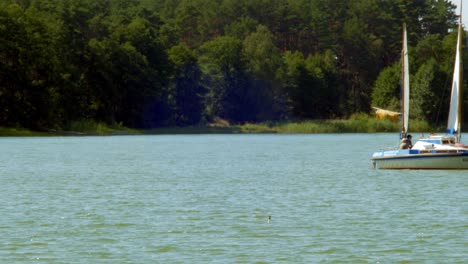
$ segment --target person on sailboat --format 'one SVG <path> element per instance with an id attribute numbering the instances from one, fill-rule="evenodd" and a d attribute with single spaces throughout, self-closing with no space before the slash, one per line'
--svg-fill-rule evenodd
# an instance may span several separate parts
<path id="1" fill-rule="evenodd" d="M 399 149 L 408 149 L 407 138 L 403 138 L 401 141 L 401 143 L 399 147 Z"/>
<path id="2" fill-rule="evenodd" d="M 412 136 L 409 134 L 406 139 L 407 139 L 406 143 L 408 148 L 411 149 L 413 147 L 412 143 L 411 139 L 412 141 Z"/>

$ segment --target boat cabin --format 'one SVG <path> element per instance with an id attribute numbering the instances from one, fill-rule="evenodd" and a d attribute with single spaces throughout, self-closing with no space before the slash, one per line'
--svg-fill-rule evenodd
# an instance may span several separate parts
<path id="1" fill-rule="evenodd" d="M 422 153 L 427 152 L 427 151 L 432 152 L 432 150 L 435 150 L 435 152 L 443 152 L 450 151 L 458 149 L 458 146 L 456 145 L 456 141 L 454 136 L 448 135 L 442 135 L 444 136 L 436 135 L 432 135 L 426 138 L 423 138 L 425 137 L 419 139 L 413 146 L 412 150 L 419 150 L 421 154 Z"/>
<path id="2" fill-rule="evenodd" d="M 455 137 L 451 136 L 431 136 L 427 138 L 421 138 L 417 141 L 420 142 L 422 142 L 428 144 L 447 145 L 455 145 Z"/>

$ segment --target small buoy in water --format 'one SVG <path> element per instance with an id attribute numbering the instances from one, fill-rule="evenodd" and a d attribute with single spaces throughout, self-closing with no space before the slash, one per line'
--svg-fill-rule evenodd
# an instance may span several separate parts
<path id="1" fill-rule="evenodd" d="M 271 223 L 271 216 L 268 216 L 268 223 Z"/>

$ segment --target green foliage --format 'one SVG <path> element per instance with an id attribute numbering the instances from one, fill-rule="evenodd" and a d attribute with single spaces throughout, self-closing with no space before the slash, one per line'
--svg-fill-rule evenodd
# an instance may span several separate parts
<path id="1" fill-rule="evenodd" d="M 384 69 L 380 74 L 376 80 L 372 95 L 372 106 L 386 109 L 395 111 L 399 111 L 400 107 L 401 83 L 400 79 L 401 71 L 401 63 L 396 63 L 391 66 Z"/>
<path id="2" fill-rule="evenodd" d="M 242 40 L 244 39 L 250 34 L 255 31 L 255 27 L 256 29 L 258 22 L 253 19 L 249 17 L 242 17 L 227 26 L 226 26 L 224 30 L 226 35 L 234 37 Z"/>
<path id="3" fill-rule="evenodd" d="M 258 120 L 272 120 L 282 112 L 282 106 L 281 99 L 283 95 L 283 91 L 279 87 L 279 80 L 280 70 L 283 66 L 281 57 L 278 49 L 275 45 L 275 41 L 274 37 L 266 27 L 261 25 L 257 27 L 256 31 L 247 36 L 243 42 L 243 49 L 242 53 L 245 61 L 246 72 L 250 78 L 250 87 L 246 87 L 249 99 L 249 104 L 252 110 L 252 117 L 247 121 Z"/>
<path id="4" fill-rule="evenodd" d="M 392 122 L 388 120 L 379 120 L 366 116 L 358 119 L 340 120 L 312 120 L 295 123 L 280 123 L 269 127 L 266 131 L 278 133 L 365 133 L 388 132 L 394 132 L 398 130 L 398 124 Z M 250 127 L 250 131 L 254 131 L 256 130 Z M 256 131 L 260 130 L 261 126 Z"/>
<path id="5" fill-rule="evenodd" d="M 354 112 L 368 112 L 372 104 L 395 109 L 399 96 L 397 63 L 400 54 L 402 21 L 407 23 L 410 37 L 410 68 L 414 75 L 414 92 L 419 98 L 413 102 L 414 118 L 442 120 L 446 106 L 447 86 L 444 81 L 452 72 L 455 35 L 446 33 L 456 23 L 455 8 L 449 1 L 380 1 L 364 0 L 348 1 L 326 0 L 162 0 L 155 1 L 121 0 L 34 0 L 20 1 L 6 0 L 0 3 L 0 125 L 40 130 L 70 128 L 69 124 L 86 120 L 100 124 L 121 124 L 127 127 L 194 126 L 220 117 L 234 123 L 262 122 L 266 120 L 297 119 L 331 119 L 351 116 Z M 338 122 L 326 124 L 330 130 L 359 131 L 367 129 L 364 121 L 356 121 L 355 127 Z M 94 129 L 100 130 L 99 125 L 89 124 Z"/>
<path id="6" fill-rule="evenodd" d="M 270 31 L 264 26 L 259 25 L 255 31 L 246 37 L 243 43 L 243 54 L 247 67 L 247 71 L 258 78 L 265 80 L 275 80 L 278 71 L 281 67 L 281 59 L 278 48 L 274 45 L 274 38 Z"/>
<path id="7" fill-rule="evenodd" d="M 410 107 L 411 111 L 411 116 L 417 119 L 426 120 L 437 121 L 437 113 L 441 110 L 443 94 L 437 94 L 437 91 L 440 91 L 439 87 L 445 85 L 439 81 L 442 79 L 446 80 L 448 76 L 443 76 L 439 69 L 438 65 L 435 59 L 431 59 L 420 67 L 414 78 L 412 89 L 412 99 Z M 449 107 L 445 103 L 444 106 Z"/>
<path id="8" fill-rule="evenodd" d="M 339 103 L 343 96 L 339 80 L 335 57 L 332 51 L 327 51 L 322 55 L 318 54 L 314 56 L 310 56 L 305 60 L 298 54 L 288 54 L 284 57 L 286 65 L 288 78 L 292 80 L 288 84 L 288 91 L 291 97 L 292 110 L 295 115 L 304 118 L 321 118 L 330 117 L 338 115 Z"/>
<path id="9" fill-rule="evenodd" d="M 418 57 L 419 67 L 412 83 L 412 88 L 411 95 L 413 99 L 410 106 L 410 114 L 413 118 L 430 121 L 438 125 L 445 123 L 448 115 L 449 101 L 454 61 L 457 33 L 448 34 L 443 40 L 436 40 L 437 35 L 429 35 L 425 40 L 420 42 L 416 48 Z"/>
<path id="10" fill-rule="evenodd" d="M 238 119 L 239 113 L 236 111 L 238 102 L 229 101 L 231 97 L 236 97 L 236 99 L 242 99 L 242 96 L 235 96 L 236 94 L 243 93 L 245 89 L 245 76 L 242 68 L 243 64 L 242 59 L 242 42 L 236 38 L 230 37 L 220 37 L 206 43 L 201 47 L 199 61 L 201 68 L 205 76 L 205 85 L 208 90 L 206 101 L 206 112 L 209 117 L 213 117 L 218 116 L 225 119 L 234 120 Z"/>
<path id="11" fill-rule="evenodd" d="M 443 53 L 441 48 L 442 46 L 442 41 L 439 35 L 435 34 L 437 35 L 428 35 L 420 41 L 418 43 L 416 47 L 409 53 L 411 62 L 412 62 L 410 66 L 410 70 L 414 69 L 418 69 L 420 65 L 424 64 L 427 61 L 433 58 L 439 61 L 443 57 Z M 454 49 L 453 45 L 450 49 Z M 453 67 L 453 65 L 450 66 Z"/>
<path id="12" fill-rule="evenodd" d="M 211 41 L 205 43 L 200 49 L 201 53 L 199 58 L 203 71 L 211 73 L 224 71 L 227 72 L 233 72 L 239 69 L 242 65 L 241 56 L 242 46 L 242 42 L 234 37 L 219 37 Z"/>
<path id="13" fill-rule="evenodd" d="M 106 124 L 101 122 L 97 122 L 93 120 L 88 120 L 85 119 L 81 120 L 73 121 L 66 125 L 67 130 L 73 133 L 78 134 L 82 133 L 88 135 L 99 135 L 120 134 L 124 131 L 126 133 L 130 133 L 134 134 L 138 132 L 135 130 L 130 130 L 126 128 L 120 123 L 110 126 Z M 60 131 L 56 132 L 60 134 Z"/>
<path id="14" fill-rule="evenodd" d="M 8 127 L 9 128 L 4 127 L 0 127 L 0 136 L 4 137 L 5 136 L 17 137 L 22 136 L 29 136 L 27 137 L 34 136 L 45 136 L 48 134 L 44 132 L 33 131 L 26 129 L 22 128 Z"/>
<path id="15" fill-rule="evenodd" d="M 201 71 L 198 66 L 194 52 L 184 45 L 178 45 L 171 48 L 168 52 L 170 62 L 174 65 L 174 80 L 172 80 L 173 86 L 170 86 L 168 97 L 166 101 L 168 104 L 172 104 L 171 107 L 174 114 L 173 118 L 173 123 L 179 126 L 199 124 L 203 116 L 203 98 L 205 91 L 201 84 Z"/>
<path id="16" fill-rule="evenodd" d="M 33 8 L 24 11 L 17 3 L 0 7 L 0 41 L 1 45 L 0 52 L 0 106 L 0 124 L 12 126 L 19 126 L 36 129 L 40 129 L 49 122 L 57 118 L 52 110 L 53 109 L 51 93 L 53 93 L 54 85 L 60 79 L 57 71 L 60 67 L 60 62 L 56 50 L 58 46 L 56 34 L 60 31 L 54 26 L 49 25 L 54 22 L 44 17 L 42 13 Z"/>

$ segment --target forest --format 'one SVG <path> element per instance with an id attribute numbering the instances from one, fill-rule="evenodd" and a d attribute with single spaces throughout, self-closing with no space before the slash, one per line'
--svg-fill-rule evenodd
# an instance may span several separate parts
<path id="1" fill-rule="evenodd" d="M 207 124 L 218 118 L 237 124 L 284 120 L 345 119 L 357 113 L 371 113 L 372 106 L 399 111 L 402 24 L 406 23 L 408 29 L 411 82 L 411 118 L 439 123 L 446 120 L 455 52 L 457 16 L 454 4 L 444 0 L 208 0 L 0 0 L 0 127 L 22 127 L 35 130 L 66 129 L 72 121 L 89 120 L 135 128 L 148 128 Z"/>

